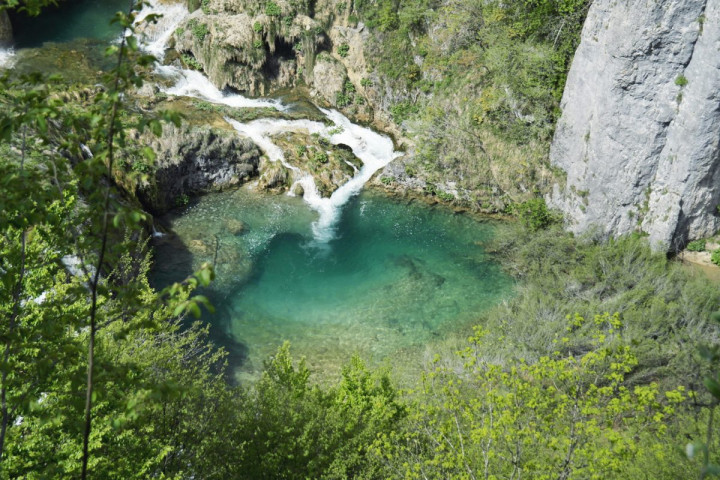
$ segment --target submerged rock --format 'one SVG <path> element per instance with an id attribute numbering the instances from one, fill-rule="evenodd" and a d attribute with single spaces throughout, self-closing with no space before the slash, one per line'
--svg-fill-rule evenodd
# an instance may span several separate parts
<path id="1" fill-rule="evenodd" d="M 239 220 L 231 218 L 226 220 L 225 224 L 227 231 L 233 235 L 239 235 L 245 232 L 246 227 L 245 223 Z"/>

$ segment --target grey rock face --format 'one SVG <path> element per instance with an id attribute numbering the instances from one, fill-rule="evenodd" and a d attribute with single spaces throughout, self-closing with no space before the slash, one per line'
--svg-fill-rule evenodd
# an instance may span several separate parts
<path id="1" fill-rule="evenodd" d="M 0 47 L 7 47 L 12 45 L 13 41 L 13 33 L 12 26 L 7 12 L 8 11 L 4 10 L 0 12 Z"/>
<path id="2" fill-rule="evenodd" d="M 238 137 L 233 131 L 227 131 L 210 127 L 175 127 L 171 126 L 164 129 L 162 137 L 152 140 L 152 146 L 157 154 L 157 166 L 154 183 L 141 187 L 137 193 L 139 199 L 155 213 L 163 213 L 175 206 L 177 199 L 183 195 L 191 196 L 240 184 L 257 174 L 260 152 L 255 145 L 248 139 Z"/>
<path id="3" fill-rule="evenodd" d="M 716 208 L 720 200 L 720 147 L 720 0 L 632 0 L 621 2 L 614 0 L 595 0 L 590 9 L 569 75 L 562 103 L 563 114 L 558 124 L 551 151 L 551 162 L 567 172 L 566 186 L 556 186 L 549 202 L 564 211 L 573 231 L 582 232 L 596 226 L 605 235 L 619 235 L 635 231 L 648 232 L 654 248 L 666 250 L 678 249 L 689 239 L 713 234 L 720 226 Z"/>

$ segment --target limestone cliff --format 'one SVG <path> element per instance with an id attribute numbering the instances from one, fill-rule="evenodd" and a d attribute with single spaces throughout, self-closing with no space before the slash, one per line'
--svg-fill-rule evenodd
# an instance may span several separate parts
<path id="1" fill-rule="evenodd" d="M 549 202 L 566 213 L 572 231 L 582 232 L 595 227 L 607 235 L 618 235 L 636 231 L 648 233 L 652 245 L 658 249 L 677 250 L 689 239 L 711 235 L 720 227 L 717 207 L 720 202 L 720 39 L 720 0 L 627 0 L 595 0 L 590 9 L 567 81 L 562 103 L 562 111 L 551 149 L 551 161 L 567 173 L 566 185 L 556 185 Z"/>

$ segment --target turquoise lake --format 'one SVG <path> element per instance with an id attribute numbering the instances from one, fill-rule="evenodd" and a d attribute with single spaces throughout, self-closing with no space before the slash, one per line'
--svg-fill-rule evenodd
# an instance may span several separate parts
<path id="1" fill-rule="evenodd" d="M 325 245 L 314 242 L 310 228 L 317 215 L 300 199 L 281 195 L 268 195 L 243 189 L 237 191 L 207 195 L 178 215 L 165 217 L 165 225 L 175 233 L 164 237 L 156 249 L 153 281 L 158 287 L 181 279 L 205 261 L 216 261 L 217 279 L 207 293 L 217 309 L 216 314 L 203 317 L 213 325 L 212 338 L 228 349 L 236 379 L 255 378 L 267 358 L 287 339 L 295 355 L 305 355 L 311 368 L 325 374 L 335 373 L 355 352 L 374 365 L 389 360 L 413 371 L 434 348 L 455 338 L 466 338 L 483 311 L 509 296 L 513 283 L 484 251 L 481 244 L 491 238 L 494 224 L 451 212 L 448 208 L 396 200 L 377 193 L 363 193 L 346 204 L 337 227 L 337 237 Z"/>
<path id="2" fill-rule="evenodd" d="M 13 20 L 15 47 L 20 48 L 38 47 L 47 42 L 66 42 L 81 38 L 86 38 L 109 41 L 119 36 L 120 28 L 116 25 L 109 25 L 116 11 L 127 11 L 130 4 L 128 0 L 77 0 L 72 2 L 68 2 L 57 8 L 47 7 L 38 18 L 30 18 L 20 15 L 14 16 Z"/>

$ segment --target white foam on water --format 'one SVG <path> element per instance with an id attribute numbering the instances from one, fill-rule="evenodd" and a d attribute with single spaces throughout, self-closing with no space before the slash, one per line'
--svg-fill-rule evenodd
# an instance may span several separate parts
<path id="1" fill-rule="evenodd" d="M 14 49 L 10 48 L 0 48 L 0 69 L 8 68 L 12 68 L 15 60 L 15 53 Z"/>
<path id="2" fill-rule="evenodd" d="M 146 23 L 142 28 L 143 47 L 145 51 L 154 55 L 161 61 L 164 56 L 166 46 L 170 38 L 179 25 L 189 14 L 189 12 L 183 3 L 161 3 L 157 0 L 151 0 L 149 6 L 142 9 L 138 14 L 136 23 L 143 22 L 149 14 L 157 14 L 162 16 L 154 23 Z"/>
<path id="3" fill-rule="evenodd" d="M 279 161 L 294 173 L 296 184 L 302 185 L 304 192 L 303 198 L 320 215 L 312 227 L 314 237 L 317 243 L 326 243 L 336 237 L 335 228 L 343 206 L 354 196 L 358 194 L 374 173 L 401 154 L 394 150 L 392 140 L 388 137 L 377 133 L 368 128 L 354 124 L 339 112 L 332 110 L 320 109 L 334 123 L 334 127 L 328 127 L 319 122 L 303 120 L 262 119 L 244 124 L 230 119 L 226 119 L 238 132 L 249 138 L 261 148 L 271 161 Z M 355 156 L 363 162 L 363 166 L 350 180 L 335 191 L 329 198 L 321 196 L 311 175 L 286 162 L 282 150 L 272 142 L 271 136 L 285 132 L 300 132 L 310 134 L 318 133 L 326 138 L 333 144 L 344 144 L 350 147 Z"/>
<path id="4" fill-rule="evenodd" d="M 195 98 L 207 101 L 211 103 L 224 105 L 235 108 L 272 108 L 282 111 L 288 108 L 277 100 L 257 99 L 250 99 L 238 94 L 225 94 L 220 90 L 205 76 L 200 72 L 187 69 L 183 69 L 173 66 L 157 66 L 156 71 L 162 75 L 175 81 L 173 86 L 162 90 L 165 94 L 176 96 L 183 96 Z"/>

